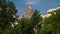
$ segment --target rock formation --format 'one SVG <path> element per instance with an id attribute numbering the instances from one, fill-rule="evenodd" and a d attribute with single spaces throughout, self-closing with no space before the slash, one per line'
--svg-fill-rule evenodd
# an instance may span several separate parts
<path id="1" fill-rule="evenodd" d="M 26 18 L 29 19 L 32 17 L 33 13 L 33 11 L 30 5 L 27 5 L 26 8 Z"/>
<path id="2" fill-rule="evenodd" d="M 20 14 L 18 18 L 18 20 L 21 20 L 23 17 L 22 9 L 21 11 L 20 9 Z"/>

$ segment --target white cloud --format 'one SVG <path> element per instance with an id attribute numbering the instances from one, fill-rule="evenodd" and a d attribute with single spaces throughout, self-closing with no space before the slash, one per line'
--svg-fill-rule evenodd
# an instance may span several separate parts
<path id="1" fill-rule="evenodd" d="M 26 4 L 34 5 L 39 3 L 41 1 L 39 0 L 26 0 Z"/>

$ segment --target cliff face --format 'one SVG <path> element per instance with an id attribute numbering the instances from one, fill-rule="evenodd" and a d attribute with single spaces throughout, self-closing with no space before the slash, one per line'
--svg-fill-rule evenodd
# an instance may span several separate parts
<path id="1" fill-rule="evenodd" d="M 26 8 L 26 18 L 30 19 L 32 17 L 33 13 L 33 11 L 30 5 L 27 5 Z"/>

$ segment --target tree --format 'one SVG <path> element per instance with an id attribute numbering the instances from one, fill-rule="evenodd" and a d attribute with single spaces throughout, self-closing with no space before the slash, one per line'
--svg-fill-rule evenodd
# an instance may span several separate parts
<path id="1" fill-rule="evenodd" d="M 33 31 L 33 27 L 31 26 L 31 22 L 29 18 L 29 20 L 25 18 L 22 18 L 19 22 L 19 24 L 14 28 L 14 32 L 12 33 L 17 34 L 33 34 L 34 32 Z"/>
<path id="2" fill-rule="evenodd" d="M 34 29 L 38 31 L 41 25 L 42 19 L 41 15 L 39 11 L 35 9 L 35 10 L 32 17 L 31 16 L 31 20 L 33 28 L 36 28 Z"/>
<path id="3" fill-rule="evenodd" d="M 16 13 L 17 11 L 15 6 L 13 2 L 5 0 L 0 0 L 0 34 L 4 34 L 7 33 L 5 34 L 11 33 L 12 30 L 11 25 L 12 24 L 15 22 L 16 18 Z"/>
<path id="4" fill-rule="evenodd" d="M 5 25 L 4 26 L 5 23 L 3 25 L 3 22 L 7 22 L 5 19 L 7 18 L 5 18 L 6 16 L 5 12 L 6 14 L 6 1 L 4 0 L 0 0 L 0 27 L 4 27 Z"/>
<path id="5" fill-rule="evenodd" d="M 44 20 L 43 25 L 40 30 L 41 34 L 60 34 L 60 18 L 59 20 L 60 16 L 60 9 L 58 9 L 51 13 L 52 15 Z M 55 11 L 56 14 L 54 14 Z"/>
<path id="6" fill-rule="evenodd" d="M 33 28 L 35 28 L 35 26 L 40 22 L 40 18 L 41 20 L 43 19 L 39 17 L 41 17 L 38 11 L 36 10 L 35 9 L 33 16 L 32 15 L 31 19 L 23 18 L 19 21 L 18 20 L 19 23 L 18 24 L 14 29 L 13 34 L 35 34 Z M 41 28 L 39 26 L 41 25 L 39 24 L 37 28 Z"/>
<path id="7" fill-rule="evenodd" d="M 6 7 L 7 5 L 6 9 L 7 7 L 7 15 L 9 23 L 12 24 L 14 23 L 16 19 L 16 15 L 17 11 L 15 6 L 13 2 L 8 1 Z"/>
<path id="8" fill-rule="evenodd" d="M 17 11 L 15 6 L 14 3 L 9 1 L 9 2 L 5 0 L 0 0 L 0 28 L 5 29 L 5 27 L 8 27 L 6 26 L 11 25 L 11 21 L 13 23 L 14 22 L 16 18 L 12 17 L 15 15 L 16 17 L 16 13 Z"/>
<path id="9" fill-rule="evenodd" d="M 35 10 L 31 18 L 32 25 L 34 26 L 38 24 L 38 23 L 42 21 L 42 19 L 41 15 L 39 11 L 35 9 Z"/>

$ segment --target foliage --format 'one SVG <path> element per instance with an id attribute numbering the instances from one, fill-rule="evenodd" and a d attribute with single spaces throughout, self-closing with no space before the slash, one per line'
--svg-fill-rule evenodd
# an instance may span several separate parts
<path id="1" fill-rule="evenodd" d="M 16 12 L 17 12 L 16 8 L 13 2 L 8 1 L 4 0 L 0 0 L 0 10 L 1 8 L 0 13 L 0 28 L 6 29 L 4 28 L 9 26 L 7 25 L 12 25 L 10 24 L 14 22 L 16 18 L 12 17 L 15 15 L 16 17 Z"/>
<path id="2" fill-rule="evenodd" d="M 35 27 L 38 23 L 42 21 L 42 19 L 41 15 L 39 11 L 35 9 L 35 10 L 32 17 L 31 18 L 32 25 Z"/>
<path id="3" fill-rule="evenodd" d="M 14 29 L 14 30 L 13 34 L 34 34 L 35 33 L 33 29 L 34 27 L 35 29 L 35 27 L 40 21 L 40 15 L 38 11 L 36 9 L 31 19 L 23 18 L 19 21 L 19 23 Z"/>
<path id="4" fill-rule="evenodd" d="M 56 14 L 52 13 L 52 15 L 44 20 L 43 25 L 40 30 L 41 34 L 60 34 L 60 9 L 58 9 L 54 11 Z"/>
<path id="5" fill-rule="evenodd" d="M 27 18 L 24 18 L 20 20 L 18 25 L 16 26 L 14 30 L 14 34 L 33 34 L 33 27 L 31 25 L 31 21 L 26 19 Z"/>
<path id="6" fill-rule="evenodd" d="M 16 12 L 17 12 L 16 8 L 13 2 L 5 0 L 0 0 L 0 34 L 9 34 L 7 33 L 11 34 L 12 30 L 13 30 L 11 26 L 12 23 L 14 23 L 16 18 L 12 17 L 15 16 L 16 16 Z"/>

